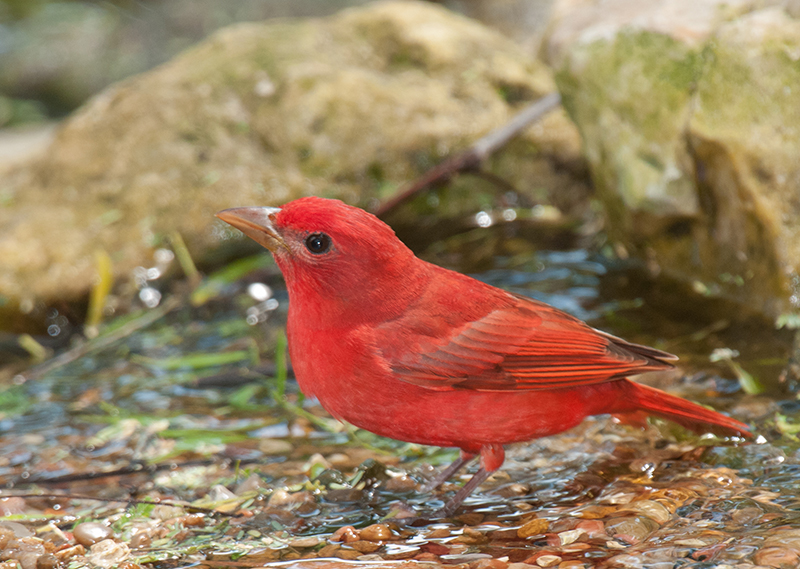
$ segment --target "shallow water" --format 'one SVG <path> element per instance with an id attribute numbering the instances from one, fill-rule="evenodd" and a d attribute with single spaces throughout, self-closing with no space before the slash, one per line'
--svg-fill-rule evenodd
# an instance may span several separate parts
<path id="1" fill-rule="evenodd" d="M 458 478 L 433 495 L 421 491 L 422 484 L 457 455 L 454 451 L 388 441 L 332 422 L 313 401 L 303 400 L 290 378 L 284 385 L 274 347 L 280 346 L 287 299 L 274 264 L 253 270 L 243 279 L 223 285 L 201 307 L 184 300 L 147 325 L 148 308 L 131 320 L 145 325 L 64 365 L 24 369 L 18 365 L 0 400 L 0 472 L 5 520 L 15 520 L 34 530 L 52 526 L 51 553 L 76 562 L 105 562 L 113 555 L 138 565 L 238 560 L 246 565 L 320 557 L 364 561 L 409 559 L 503 569 L 508 563 L 523 562 L 542 567 L 639 567 L 780 566 L 800 555 L 800 463 L 795 424 L 799 410 L 792 395 L 780 395 L 779 376 L 789 339 L 766 323 L 652 277 L 641 267 L 582 249 L 524 249 L 504 227 L 500 242 L 463 233 L 423 252 L 425 257 L 508 289 L 554 305 L 615 334 L 677 353 L 683 360 L 679 372 L 649 376 L 646 381 L 712 405 L 755 425 L 760 442 L 743 445 L 694 436 L 662 421 L 643 429 L 617 423 L 609 417 L 593 418 L 561 435 L 510 447 L 506 464 L 449 520 L 425 519 L 457 488 Z M 76 523 L 98 520 L 111 527 L 117 548 L 61 553 L 76 547 Z M 729 361 L 709 362 L 709 354 L 718 347 L 739 349 L 736 362 L 772 390 L 769 398 L 744 395 Z M 207 509 L 197 510 L 152 505 L 159 500 Z M 168 283 L 150 282 L 164 291 L 164 299 L 170 298 Z"/>

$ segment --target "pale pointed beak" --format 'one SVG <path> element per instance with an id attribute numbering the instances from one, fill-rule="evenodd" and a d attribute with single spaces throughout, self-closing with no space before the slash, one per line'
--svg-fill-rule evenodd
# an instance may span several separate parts
<path id="1" fill-rule="evenodd" d="M 228 209 L 217 213 L 216 217 L 238 229 L 258 243 L 274 253 L 280 248 L 289 249 L 285 242 L 273 225 L 274 216 L 280 211 L 280 208 L 268 207 L 241 207 Z"/>

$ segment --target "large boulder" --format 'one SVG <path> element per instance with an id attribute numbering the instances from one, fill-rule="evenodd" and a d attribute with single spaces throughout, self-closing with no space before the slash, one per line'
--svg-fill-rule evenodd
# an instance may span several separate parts
<path id="1" fill-rule="evenodd" d="M 546 69 L 502 36 L 477 23 L 429 3 L 386 2 L 316 20 L 290 20 L 232 26 L 155 70 L 115 85 L 101 93 L 62 124 L 44 155 L 6 170 L 0 192 L 0 298 L 7 307 L 73 299 L 86 293 L 94 278 L 94 251 L 103 249 L 111 255 L 115 275 L 128 278 L 136 266 L 151 264 L 153 251 L 170 231 L 177 230 L 199 260 L 217 244 L 222 225 L 215 225 L 213 213 L 227 207 L 252 204 L 278 204 L 303 195 L 318 194 L 364 203 L 369 198 L 381 197 L 509 119 L 519 108 L 555 88 Z M 531 173 L 531 162 L 543 173 L 553 172 L 552 154 L 579 154 L 578 136 L 562 113 L 548 117 L 547 128 L 530 129 L 516 157 L 506 154 L 502 162 L 506 171 Z M 529 175 L 521 184 L 535 187 L 542 182 Z"/>
<path id="2" fill-rule="evenodd" d="M 549 62 L 556 68 L 557 79 L 567 109 L 581 131 L 595 186 L 608 211 L 608 231 L 622 251 L 645 257 L 653 268 L 692 281 L 698 290 L 729 296 L 773 317 L 798 307 L 800 253 L 800 23 L 781 2 L 754 3 L 743 0 L 682 0 L 671 2 L 564 0 L 557 3 L 545 48 Z"/>

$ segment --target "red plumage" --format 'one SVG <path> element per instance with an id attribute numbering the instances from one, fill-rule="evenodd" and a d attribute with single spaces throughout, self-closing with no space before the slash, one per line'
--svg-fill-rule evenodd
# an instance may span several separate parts
<path id="1" fill-rule="evenodd" d="M 671 368 L 676 356 L 606 334 L 549 305 L 516 295 L 419 259 L 395 237 L 391 228 L 367 212 L 338 201 L 312 197 L 293 201 L 280 208 L 236 208 L 217 215 L 272 251 L 286 281 L 290 297 L 288 327 L 289 348 L 297 379 L 304 393 L 315 396 L 333 416 L 383 436 L 422 444 L 459 447 L 466 458 L 481 453 L 482 478 L 503 463 L 503 445 L 554 434 L 572 427 L 589 415 L 641 411 L 672 420 L 697 432 L 750 436 L 747 425 L 685 400 L 627 380 L 630 375 Z"/>

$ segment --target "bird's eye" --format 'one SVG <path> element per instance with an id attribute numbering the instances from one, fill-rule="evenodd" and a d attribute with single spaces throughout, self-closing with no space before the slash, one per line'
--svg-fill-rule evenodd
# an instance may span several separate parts
<path id="1" fill-rule="evenodd" d="M 308 236 L 305 241 L 306 248 L 313 254 L 322 254 L 328 251 L 331 245 L 331 239 L 326 233 L 315 233 Z"/>

